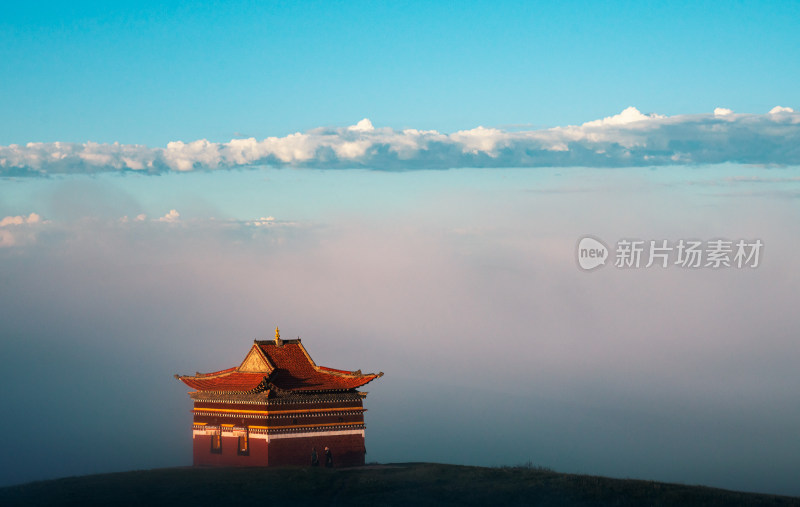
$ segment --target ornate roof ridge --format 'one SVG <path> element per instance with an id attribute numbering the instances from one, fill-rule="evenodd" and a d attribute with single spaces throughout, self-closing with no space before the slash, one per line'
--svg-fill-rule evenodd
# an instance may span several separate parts
<path id="1" fill-rule="evenodd" d="M 215 372 L 181 376 L 175 375 L 176 379 L 199 391 L 212 392 L 244 393 L 271 390 L 275 393 L 287 393 L 295 391 L 318 392 L 341 392 L 353 390 L 383 376 L 383 372 L 365 374 L 360 369 L 353 371 L 338 369 L 317 365 L 311 357 L 299 338 L 282 341 L 277 328 L 275 340 L 256 340 L 240 365 Z"/>
<path id="2" fill-rule="evenodd" d="M 373 377 L 377 378 L 382 376 L 385 374 L 383 372 L 373 373 L 364 373 L 359 369 L 354 371 L 340 370 L 327 367 L 323 366 L 318 366 L 314 365 L 317 371 L 322 371 L 327 374 L 338 376 L 347 377 L 363 378 L 364 377 Z"/>
<path id="3" fill-rule="evenodd" d="M 174 375 L 176 379 L 181 379 L 185 378 L 190 379 L 196 379 L 201 378 L 205 379 L 212 378 L 216 378 L 226 376 L 236 372 L 238 372 L 238 367 L 234 366 L 234 367 L 229 368 L 215 372 L 205 373 L 196 372 L 195 375 Z"/>
<path id="4" fill-rule="evenodd" d="M 254 340 L 255 343 L 259 345 L 265 345 L 280 346 L 283 344 L 297 344 L 301 343 L 300 337 L 295 339 L 281 339 L 279 344 L 274 340 Z"/>
<path id="5" fill-rule="evenodd" d="M 196 372 L 196 376 L 201 377 L 209 377 L 220 376 L 224 375 L 229 374 L 237 370 L 236 366 L 213 372 L 204 373 Z"/>
<path id="6" fill-rule="evenodd" d="M 196 392 L 206 392 L 231 393 L 248 394 L 255 393 L 267 390 L 267 376 L 262 374 L 256 373 L 239 372 L 235 367 L 228 370 L 222 370 L 225 372 L 217 375 L 203 374 L 199 374 L 195 376 L 188 375 L 182 376 L 175 373 L 174 377 L 190 387 L 196 389 Z M 260 381 L 252 387 L 248 389 L 202 389 L 202 384 L 198 384 L 196 381 L 205 381 L 218 379 L 228 377 L 234 374 L 247 375 L 254 376 L 261 375 Z M 253 382 L 248 385 L 253 385 Z"/>

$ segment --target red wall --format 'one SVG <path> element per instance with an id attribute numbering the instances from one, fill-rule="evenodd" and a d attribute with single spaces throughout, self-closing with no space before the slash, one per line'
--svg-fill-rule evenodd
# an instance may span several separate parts
<path id="1" fill-rule="evenodd" d="M 291 465 L 310 466 L 312 448 L 316 447 L 321 467 L 325 465 L 324 449 L 327 445 L 331 449 L 334 467 L 355 466 L 365 465 L 365 452 L 364 439 L 360 434 L 327 436 L 323 433 L 319 436 L 298 438 L 272 439 L 269 445 L 269 466 Z"/>
<path id="2" fill-rule="evenodd" d="M 222 453 L 211 453 L 211 435 L 196 435 L 193 440 L 193 465 L 198 466 L 282 466 L 287 465 L 310 466 L 312 448 L 316 447 L 321 467 L 325 465 L 324 449 L 327 445 L 331 450 L 335 467 L 358 466 L 365 464 L 365 452 L 364 439 L 360 434 L 327 436 L 323 432 L 320 436 L 296 438 L 273 439 L 268 445 L 266 440 L 250 438 L 250 456 L 240 456 L 237 451 L 238 437 L 222 435 L 221 443 Z"/>
<path id="3" fill-rule="evenodd" d="M 238 454 L 238 437 L 223 435 L 221 439 L 221 453 L 211 453 L 211 435 L 196 435 L 193 440 L 193 465 L 198 466 L 268 466 L 268 446 L 266 440 L 249 438 L 249 455 L 243 456 Z"/>

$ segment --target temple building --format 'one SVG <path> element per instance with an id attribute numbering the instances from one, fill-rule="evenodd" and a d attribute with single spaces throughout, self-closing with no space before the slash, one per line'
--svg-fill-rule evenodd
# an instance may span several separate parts
<path id="1" fill-rule="evenodd" d="M 216 372 L 189 376 L 174 376 L 194 390 L 188 394 L 193 399 L 193 465 L 254 466 L 310 465 L 314 448 L 321 466 L 325 465 L 324 449 L 329 447 L 334 466 L 357 466 L 365 463 L 365 430 L 363 401 L 367 394 L 356 389 L 383 375 L 339 370 L 316 365 L 299 339 L 282 340 L 277 327 L 275 339 L 266 341 L 256 340 L 240 365 Z"/>

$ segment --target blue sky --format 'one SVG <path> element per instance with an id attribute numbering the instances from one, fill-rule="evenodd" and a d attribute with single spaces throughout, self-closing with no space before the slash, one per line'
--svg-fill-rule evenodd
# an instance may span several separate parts
<path id="1" fill-rule="evenodd" d="M 114 142 L 160 146 L 175 140 L 228 141 L 238 133 L 263 139 L 318 127 L 349 125 L 367 116 L 380 126 L 453 131 L 481 126 L 530 125 L 537 127 L 577 124 L 615 114 L 629 106 L 666 115 L 708 112 L 723 106 L 738 112 L 764 113 L 776 105 L 791 106 L 796 99 L 800 39 L 793 25 L 800 15 L 797 2 L 472 2 L 458 6 L 434 2 L 377 4 L 369 2 L 227 2 L 195 4 L 61 2 L 6 2 L 0 9 L 0 70 L 4 76 L 0 88 L 5 121 L 0 126 L 0 144 L 43 142 Z"/>
<path id="2" fill-rule="evenodd" d="M 27 414 L 26 425 L 0 420 L 0 434 L 17 434 L 0 460 L 0 485 L 58 476 L 189 464 L 191 457 L 189 398 L 172 374 L 219 370 L 239 363 L 251 339 L 269 337 L 277 324 L 286 336 L 301 336 L 319 365 L 387 373 L 369 386 L 367 460 L 501 465 L 530 461 L 562 471 L 670 481 L 798 495 L 800 400 L 798 317 L 800 188 L 800 39 L 798 2 L 466 2 L 189 3 L 4 3 L 0 7 L 0 345 L 5 408 Z M 587 234 L 611 244 L 623 238 L 763 241 L 763 256 L 758 269 L 618 269 L 610 265 L 588 274 L 577 268 L 575 246 Z M 55 377 L 68 397 L 37 403 Z M 69 440 L 51 431 L 52 408 Z M 117 441 L 112 453 L 96 446 L 97 438 Z M 499 431 L 492 414 L 503 414 L 508 424 Z"/>

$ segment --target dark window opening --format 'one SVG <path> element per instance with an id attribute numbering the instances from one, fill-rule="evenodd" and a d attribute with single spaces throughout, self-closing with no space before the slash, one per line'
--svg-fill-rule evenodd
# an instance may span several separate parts
<path id="1" fill-rule="evenodd" d="M 220 431 L 212 435 L 211 442 L 211 452 L 213 453 L 222 454 L 221 439 L 221 431 Z"/>
<path id="2" fill-rule="evenodd" d="M 238 441 L 238 454 L 240 455 L 249 456 L 249 439 L 247 435 L 242 435 L 244 436 L 239 436 Z"/>

